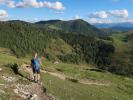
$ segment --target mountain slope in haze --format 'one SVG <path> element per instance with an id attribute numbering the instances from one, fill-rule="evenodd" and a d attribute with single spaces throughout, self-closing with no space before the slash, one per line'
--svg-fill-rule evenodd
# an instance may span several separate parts
<path id="1" fill-rule="evenodd" d="M 116 33 L 126 32 L 131 31 L 133 30 L 133 23 L 124 22 L 126 23 L 122 22 L 124 23 L 99 23 L 93 24 L 94 26 L 100 29 L 105 32 L 108 36 L 111 35 L 115 34 Z"/>
<path id="2" fill-rule="evenodd" d="M 42 27 L 47 27 L 45 26 L 49 27 L 65 31 L 66 32 L 71 33 L 80 34 L 88 36 L 104 36 L 105 34 L 105 33 L 92 25 L 91 25 L 87 22 L 83 20 L 79 19 L 75 20 L 65 21 L 58 20 L 54 20 L 44 21 L 37 22 L 34 24 L 40 25 Z"/>
<path id="3" fill-rule="evenodd" d="M 95 27 L 100 28 L 105 28 L 118 27 L 129 28 L 133 28 L 133 23 L 124 22 L 122 23 L 97 23 L 93 24 Z"/>
<path id="4" fill-rule="evenodd" d="M 128 28 L 124 27 L 114 26 L 115 27 L 108 28 L 104 28 L 100 29 L 103 31 L 108 35 L 112 35 L 117 33 L 121 33 L 131 31 L 133 30 L 133 28 Z"/>
<path id="5" fill-rule="evenodd" d="M 114 23 L 96 23 L 92 25 L 96 26 L 94 27 L 101 28 L 110 28 L 114 26 L 116 26 L 116 24 Z"/>

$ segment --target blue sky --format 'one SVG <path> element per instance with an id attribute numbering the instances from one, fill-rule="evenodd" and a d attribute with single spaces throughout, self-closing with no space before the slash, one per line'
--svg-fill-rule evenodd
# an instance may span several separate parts
<path id="1" fill-rule="evenodd" d="M 78 19 L 80 18 L 85 20 L 91 23 L 104 23 L 123 22 L 133 22 L 133 0 L 0 0 L 0 20 L 18 20 L 35 21 L 43 20 L 60 19 L 65 20 Z"/>

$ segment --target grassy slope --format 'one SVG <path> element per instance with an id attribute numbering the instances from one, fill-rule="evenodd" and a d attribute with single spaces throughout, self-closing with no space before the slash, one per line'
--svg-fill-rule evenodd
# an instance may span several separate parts
<path id="1" fill-rule="evenodd" d="M 5 92 L 4 94 L 0 92 L 0 100 L 7 100 L 11 99 L 12 96 L 14 98 L 16 96 L 13 91 L 13 87 L 11 85 L 15 83 L 13 82 L 11 82 L 9 83 L 2 78 L 2 75 L 16 78 L 20 79 L 23 78 L 18 75 L 14 74 L 13 70 L 5 65 L 9 64 L 13 64 L 16 63 L 20 65 L 28 60 L 23 59 L 19 59 L 17 58 L 13 55 L 11 53 L 9 49 L 1 48 L 0 49 L 0 68 L 2 68 L 2 71 L 0 71 L 0 85 L 1 83 L 0 88 L 0 90 L 4 90 Z M 20 80 L 21 81 L 17 81 L 16 83 L 20 83 L 24 82 L 26 84 L 30 83 L 28 82 L 30 81 L 26 81 Z M 6 86 L 1 85 L 3 84 Z"/>
<path id="2" fill-rule="evenodd" d="M 116 51 L 113 57 L 116 59 L 120 59 L 118 60 L 124 62 L 128 63 L 132 63 L 133 61 L 133 60 L 132 60 L 128 58 L 132 57 L 131 51 L 133 50 L 133 38 L 131 39 L 127 39 L 126 41 L 126 38 L 129 34 L 129 36 L 133 36 L 132 34 L 133 34 L 132 30 L 131 32 L 122 33 L 118 34 L 114 34 L 112 37 L 114 41 L 114 44 L 116 48 Z"/>
<path id="3" fill-rule="evenodd" d="M 46 48 L 46 51 L 50 53 L 52 53 L 52 55 L 54 55 L 67 54 L 72 53 L 73 48 L 62 40 L 63 39 L 51 39 L 50 42 L 49 46 Z"/>
<path id="4" fill-rule="evenodd" d="M 58 65 L 55 65 L 51 62 L 46 61 L 48 60 L 44 60 L 45 67 L 46 69 L 51 71 L 52 70 L 56 72 L 60 72 L 56 70 L 58 69 L 59 70 L 60 68 L 61 73 L 63 73 L 70 76 L 77 76 L 77 78 L 81 78 L 92 79 L 99 81 L 107 81 L 111 82 L 111 85 L 109 86 L 102 86 L 90 85 L 86 85 L 78 83 L 74 83 L 70 81 L 62 80 L 54 76 L 50 76 L 52 75 L 42 73 L 42 80 L 44 84 L 47 88 L 48 92 L 59 98 L 61 100 L 117 100 L 132 100 L 133 96 L 133 82 L 132 78 L 128 78 L 111 74 L 112 73 L 104 72 L 106 73 L 93 71 L 89 70 L 85 70 L 90 68 L 88 67 L 82 67 L 78 65 L 68 64 L 59 63 Z M 29 62 L 30 59 L 26 58 L 21 59 L 17 59 L 17 58 L 11 55 L 4 53 L 0 53 L 0 67 L 4 68 L 3 64 L 18 63 L 20 64 L 26 62 L 30 63 Z M 4 69 L 7 73 L 11 73 L 11 71 L 7 68 L 5 69 Z M 0 79 L 0 83 L 4 82 L 2 81 L 4 80 Z M 8 93 L 6 97 L 10 96 L 8 95 Z"/>
<path id="5" fill-rule="evenodd" d="M 87 68 L 86 67 L 81 67 L 77 65 L 69 64 L 65 64 L 61 63 L 57 65 L 53 65 L 52 63 L 45 61 L 45 69 L 49 70 L 50 71 L 58 72 L 59 68 L 61 72 L 60 73 L 66 74 L 66 75 L 74 77 L 79 79 L 80 78 L 95 80 L 99 82 L 109 82 L 112 84 L 109 86 L 103 86 L 89 85 L 85 85 L 68 81 L 61 80 L 56 77 L 52 76 L 48 74 L 42 74 L 44 83 L 48 90 L 48 91 L 62 100 L 70 100 L 73 98 L 73 100 L 111 100 L 116 100 L 114 99 L 121 100 L 132 100 L 133 96 L 132 94 L 133 90 L 133 80 L 130 78 L 128 78 L 111 74 L 112 73 L 104 72 L 98 72 L 94 71 L 86 70 Z M 88 68 L 88 69 L 92 69 L 90 68 Z M 68 98 L 69 96 L 69 99 Z"/>
<path id="6" fill-rule="evenodd" d="M 48 91 L 57 97 L 61 100 L 92 100 L 116 100 L 114 99 L 121 100 L 132 100 L 133 97 L 132 92 L 133 87 L 132 84 L 133 82 L 129 78 L 129 83 L 124 83 L 127 82 L 128 80 L 124 80 L 124 81 L 118 78 L 116 80 L 120 82 L 116 84 L 115 83 L 115 82 L 112 83 L 114 84 L 108 87 L 104 86 L 89 85 L 85 85 L 77 83 L 73 83 L 69 81 L 67 81 L 61 80 L 53 76 L 51 76 L 47 74 L 45 74 L 43 78 L 44 82 L 44 85 L 47 87 Z M 111 78 L 110 80 L 112 80 Z"/>

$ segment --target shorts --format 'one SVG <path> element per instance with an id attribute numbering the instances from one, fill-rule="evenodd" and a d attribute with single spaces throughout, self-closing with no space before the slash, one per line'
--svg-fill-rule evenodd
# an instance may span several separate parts
<path id="1" fill-rule="evenodd" d="M 34 69 L 33 67 L 33 73 L 36 74 L 40 74 L 40 68 L 38 69 Z"/>

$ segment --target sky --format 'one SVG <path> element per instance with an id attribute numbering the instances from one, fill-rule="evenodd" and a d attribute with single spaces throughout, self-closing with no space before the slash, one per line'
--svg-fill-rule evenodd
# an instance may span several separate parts
<path id="1" fill-rule="evenodd" d="M 125 22 L 129 22 L 133 23 L 133 0 L 0 0 L 0 19 L 1 21 L 8 20 L 21 20 L 33 22 L 43 20 L 52 20 L 56 19 L 65 20 L 82 19 L 85 20 L 90 23 L 112 23 Z"/>

